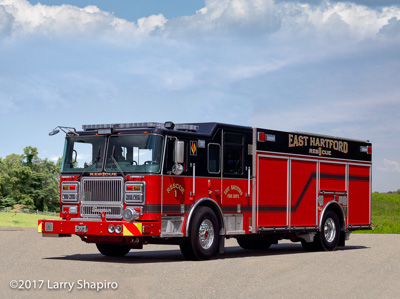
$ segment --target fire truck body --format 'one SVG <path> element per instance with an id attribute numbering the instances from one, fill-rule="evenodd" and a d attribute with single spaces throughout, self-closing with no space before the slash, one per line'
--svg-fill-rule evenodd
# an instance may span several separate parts
<path id="1" fill-rule="evenodd" d="M 83 131 L 67 130 L 61 177 L 61 220 L 39 220 L 39 231 L 44 236 L 63 236 L 78 235 L 83 241 L 96 244 L 101 253 L 112 256 L 125 255 L 132 248 L 139 248 L 149 243 L 179 244 L 183 255 L 190 259 L 206 259 L 223 250 L 225 238 L 235 237 L 242 248 L 253 249 L 267 248 L 282 239 L 300 242 L 306 250 L 333 250 L 339 245 L 343 246 L 351 231 L 362 229 L 371 229 L 371 183 L 372 177 L 371 146 L 369 142 L 302 133 L 294 133 L 214 123 L 178 124 L 168 122 L 164 124 L 155 123 L 96 125 L 83 126 Z"/>

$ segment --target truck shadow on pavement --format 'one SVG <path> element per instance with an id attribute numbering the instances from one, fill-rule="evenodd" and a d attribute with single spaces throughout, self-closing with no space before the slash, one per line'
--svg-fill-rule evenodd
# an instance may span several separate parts
<path id="1" fill-rule="evenodd" d="M 125 257 L 108 257 L 104 256 L 99 253 L 87 254 L 77 254 L 60 257 L 47 257 L 43 259 L 52 260 L 77 261 L 108 263 L 139 264 L 147 264 L 158 263 L 191 262 L 186 260 L 185 260 L 179 249 L 173 249 L 169 250 L 157 250 L 151 251 L 147 250 L 143 251 L 139 251 L 131 250 Z M 281 244 L 277 245 L 272 245 L 268 250 L 247 250 L 237 246 L 225 247 L 225 252 L 214 257 L 213 260 L 259 257 L 301 254 L 328 254 L 333 252 L 308 252 L 304 250 L 300 244 Z M 361 246 L 348 246 L 344 247 L 339 247 L 336 251 L 345 251 L 352 250 L 369 249 L 369 247 Z"/>

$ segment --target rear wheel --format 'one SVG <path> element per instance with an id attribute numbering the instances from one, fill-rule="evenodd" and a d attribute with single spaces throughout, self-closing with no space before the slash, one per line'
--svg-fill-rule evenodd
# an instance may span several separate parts
<path id="1" fill-rule="evenodd" d="M 322 222 L 322 230 L 320 233 L 320 241 L 322 246 L 324 250 L 330 251 L 335 250 L 339 242 L 340 232 L 340 226 L 339 219 L 336 213 L 330 210 L 325 213 Z"/>
<path id="2" fill-rule="evenodd" d="M 101 254 L 105 255 L 106 256 L 119 257 L 124 256 L 130 251 L 131 247 L 129 246 L 124 245 L 108 244 L 102 244 L 96 243 L 97 248 Z"/>

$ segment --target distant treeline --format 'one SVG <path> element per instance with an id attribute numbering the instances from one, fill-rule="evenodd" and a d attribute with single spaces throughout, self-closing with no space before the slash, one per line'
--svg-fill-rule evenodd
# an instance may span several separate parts
<path id="1" fill-rule="evenodd" d="M 9 155 L 5 158 L 0 158 L 0 208 L 13 207 L 17 205 L 28 209 L 44 211 L 59 211 L 59 178 L 61 166 L 61 158 L 55 163 L 46 159 L 39 158 L 37 148 L 29 146 L 24 149 L 24 154 L 20 155 L 16 154 Z"/>
<path id="2" fill-rule="evenodd" d="M 400 194 L 400 189 L 396 191 L 390 191 L 386 193 L 390 194 Z M 376 191 L 375 193 L 377 193 Z"/>

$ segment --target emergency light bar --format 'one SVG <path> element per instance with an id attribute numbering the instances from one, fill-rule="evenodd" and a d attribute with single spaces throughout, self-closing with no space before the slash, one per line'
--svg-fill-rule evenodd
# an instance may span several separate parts
<path id="1" fill-rule="evenodd" d="M 118 129 L 139 128 L 160 128 L 164 125 L 160 123 L 150 122 L 146 122 L 144 123 L 130 123 L 110 124 L 101 124 L 83 125 L 82 128 L 85 131 L 91 130 L 106 129 Z"/>
<path id="2" fill-rule="evenodd" d="M 82 128 L 85 131 L 95 130 L 114 129 L 119 129 L 142 128 L 158 128 L 162 129 L 162 128 L 179 130 L 186 131 L 194 131 L 194 132 L 198 131 L 199 127 L 199 126 L 187 124 L 177 124 L 173 126 L 170 121 L 165 124 L 154 122 L 143 122 L 141 123 L 130 123 L 108 124 L 97 124 L 83 125 Z"/>
<path id="3" fill-rule="evenodd" d="M 198 131 L 199 127 L 200 126 L 193 125 L 177 124 L 176 124 L 175 128 L 176 130 L 189 131 L 194 131 L 194 132 Z"/>

